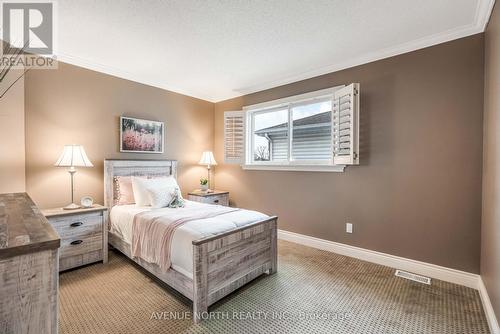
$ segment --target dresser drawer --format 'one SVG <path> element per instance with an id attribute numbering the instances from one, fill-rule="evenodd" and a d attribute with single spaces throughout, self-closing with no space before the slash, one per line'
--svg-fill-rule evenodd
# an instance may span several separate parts
<path id="1" fill-rule="evenodd" d="M 60 259 L 88 253 L 101 250 L 103 247 L 103 241 L 102 234 L 95 234 L 93 235 L 89 235 L 82 237 L 75 236 L 74 238 L 69 238 L 61 241 L 61 246 L 59 255 Z"/>
<path id="2" fill-rule="evenodd" d="M 229 206 L 229 193 L 227 192 L 220 192 L 216 193 L 202 193 L 196 192 L 190 193 L 188 194 L 188 198 L 189 200 L 203 203 L 212 204 L 218 205 Z"/>
<path id="3" fill-rule="evenodd" d="M 61 245 L 59 251 L 59 271 L 63 271 L 69 269 L 99 261 L 106 263 L 108 259 L 107 236 L 107 209 L 99 205 L 95 205 L 91 208 L 83 208 L 72 210 L 65 210 L 61 208 L 47 209 L 42 211 L 49 222 L 59 235 L 61 239 Z"/>
<path id="4" fill-rule="evenodd" d="M 208 196 L 204 198 L 204 202 L 210 204 L 222 205 L 227 206 L 229 205 L 228 201 L 228 197 L 225 195 L 214 195 L 212 196 Z"/>
<path id="5" fill-rule="evenodd" d="M 58 233 L 63 240 L 68 238 L 73 239 L 78 236 L 85 236 L 94 234 L 101 233 L 102 229 L 102 224 L 103 220 L 101 215 L 76 215 L 72 216 L 63 217 L 55 218 L 50 218 L 49 221 L 50 223 Z"/>
<path id="6" fill-rule="evenodd" d="M 60 258 L 59 265 L 59 271 L 62 271 L 80 266 L 92 263 L 103 260 L 103 255 L 104 249 L 99 250 L 72 256 Z"/>

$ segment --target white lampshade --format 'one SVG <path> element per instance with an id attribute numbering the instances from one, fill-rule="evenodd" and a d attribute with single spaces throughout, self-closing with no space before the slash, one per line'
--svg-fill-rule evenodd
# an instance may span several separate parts
<path id="1" fill-rule="evenodd" d="M 82 145 L 65 145 L 62 153 L 59 158 L 55 164 L 55 166 L 62 167 L 93 167 L 93 165 L 88 158 Z"/>
<path id="2" fill-rule="evenodd" d="M 200 165 L 205 165 L 209 166 L 213 165 L 217 165 L 217 163 L 214 158 L 213 153 L 210 151 L 204 151 L 199 162 Z"/>

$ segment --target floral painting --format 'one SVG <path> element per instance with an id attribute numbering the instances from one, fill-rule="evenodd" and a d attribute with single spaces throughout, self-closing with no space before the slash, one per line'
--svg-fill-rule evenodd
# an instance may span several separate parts
<path id="1" fill-rule="evenodd" d="M 121 135 L 120 150 L 122 152 L 156 153 L 163 153 L 164 137 L 164 123 L 161 122 L 125 117 L 120 117 L 120 131 Z"/>

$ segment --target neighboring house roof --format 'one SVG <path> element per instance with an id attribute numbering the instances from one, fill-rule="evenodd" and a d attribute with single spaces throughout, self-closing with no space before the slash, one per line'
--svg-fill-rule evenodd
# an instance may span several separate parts
<path id="1" fill-rule="evenodd" d="M 331 116 L 330 112 L 325 112 L 302 118 L 293 121 L 293 127 L 295 128 L 300 127 L 315 126 L 328 125 L 331 121 Z M 263 135 L 267 133 L 273 132 L 277 132 L 282 131 L 287 129 L 287 123 L 283 123 L 281 124 L 266 128 L 255 131 L 255 134 L 259 135 Z"/>

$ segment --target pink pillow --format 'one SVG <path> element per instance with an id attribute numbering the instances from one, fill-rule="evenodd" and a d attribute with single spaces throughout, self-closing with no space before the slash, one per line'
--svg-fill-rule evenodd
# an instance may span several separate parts
<path id="1" fill-rule="evenodd" d="M 129 176 L 115 176 L 115 196 L 116 204 L 119 205 L 135 204 L 135 200 L 132 185 L 132 178 Z"/>

